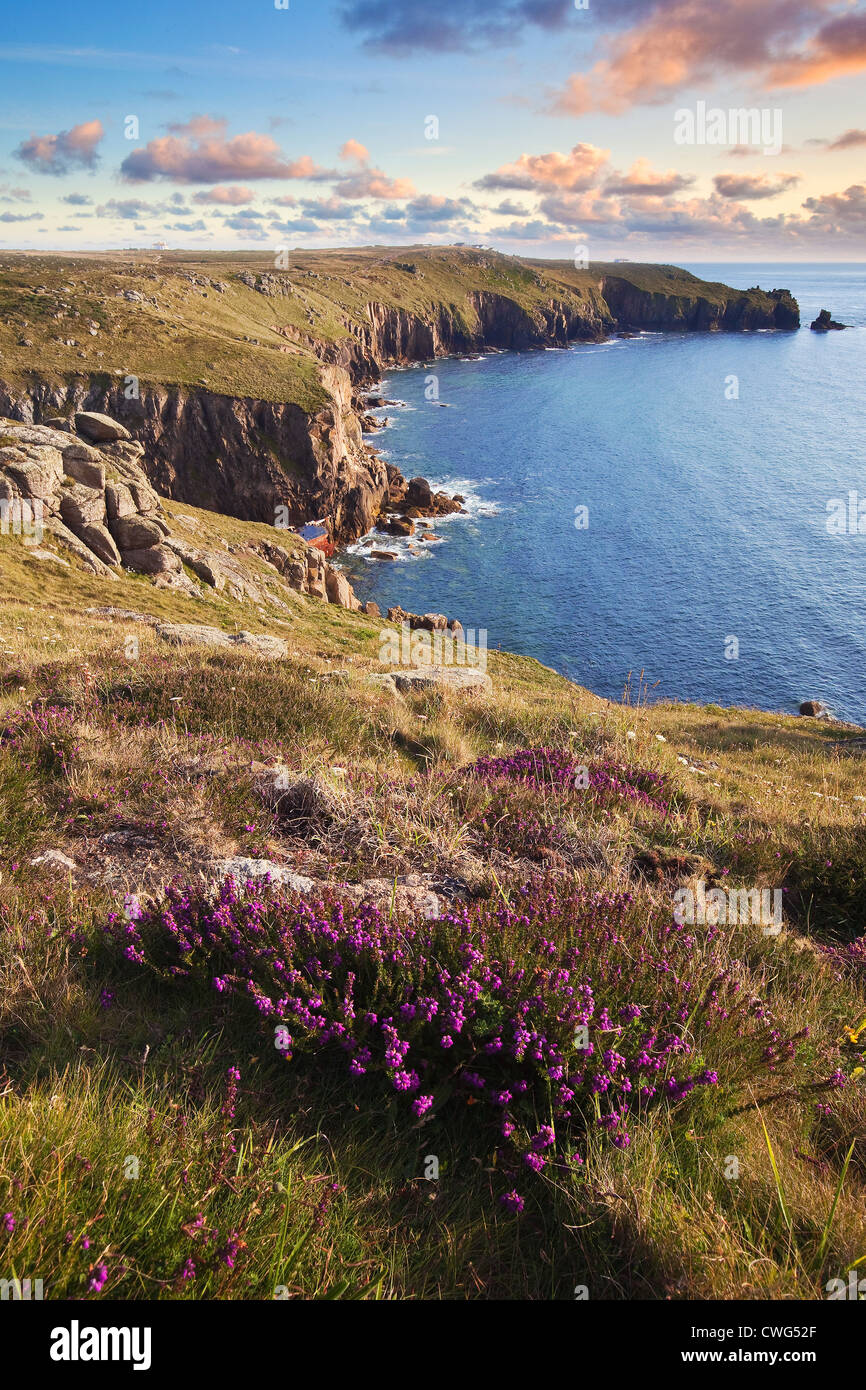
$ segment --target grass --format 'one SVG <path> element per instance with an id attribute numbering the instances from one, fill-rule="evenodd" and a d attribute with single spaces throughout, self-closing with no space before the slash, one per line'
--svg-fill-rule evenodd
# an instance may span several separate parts
<path id="1" fill-rule="evenodd" d="M 629 263 L 594 263 L 583 270 L 566 261 L 524 260 L 485 249 L 449 247 L 371 248 L 331 251 L 291 251 L 287 270 L 275 270 L 273 252 L 185 252 L 47 255 L 4 252 L 0 258 L 0 372 L 7 385 L 23 392 L 45 381 L 59 386 L 81 377 L 108 379 L 136 375 L 142 386 L 180 387 L 277 402 L 292 401 L 313 413 L 331 400 L 321 377 L 317 345 L 340 345 L 369 324 L 368 305 L 374 302 L 430 317 L 443 308 L 471 330 L 478 322 L 469 296 L 479 292 L 506 297 L 536 317 L 555 299 L 588 323 L 590 335 L 611 318 L 600 289 L 605 275 L 628 281 L 644 292 L 719 304 L 734 298 L 767 304 L 764 294 L 705 283 L 680 268 Z M 244 274 L 268 275 L 280 291 L 266 296 L 240 281 Z M 130 289 L 145 297 L 132 302 L 124 297 Z"/>
<path id="2" fill-rule="evenodd" d="M 755 710 L 603 701 L 527 658 L 490 652 L 491 693 L 473 698 L 428 692 L 397 699 L 365 681 L 378 668 L 379 622 L 303 597 L 276 613 L 205 590 L 198 599 L 162 591 L 127 573 L 114 584 L 34 558 L 11 536 L 0 549 L 4 601 L 0 662 L 0 1277 L 42 1277 L 48 1298 L 572 1298 L 579 1284 L 595 1299 L 815 1298 L 864 1258 L 862 1209 L 866 1189 L 866 980 L 822 948 L 859 937 L 866 880 L 862 751 L 850 730 Z M 579 1168 L 514 1176 L 509 1157 L 459 1090 L 425 1123 L 414 1123 L 379 1075 L 350 1079 L 340 1053 L 300 1053 L 287 1065 L 246 1000 L 128 967 L 102 930 L 130 892 L 155 905 L 172 876 L 199 882 L 212 860 L 237 853 L 270 858 L 321 881 L 353 883 L 417 873 L 458 883 L 475 932 L 530 881 L 539 900 L 630 893 L 635 953 L 670 916 L 676 887 L 690 882 L 785 889 L 785 930 L 776 938 L 744 925 L 725 929 L 714 947 L 744 993 L 765 1001 L 782 1039 L 795 1039 L 773 1070 L 740 1060 L 740 1041 L 722 1038 L 712 1060 L 722 1084 L 636 1115 L 625 1150 L 609 1144 L 587 1111 Z M 550 784 L 486 784 L 466 771 L 479 758 L 544 747 L 558 748 L 581 764 L 611 763 L 662 777 L 667 809 Z M 233 652 L 167 648 L 149 626 L 87 612 L 106 603 L 157 617 L 284 634 L 291 656 L 276 666 Z M 329 815 L 313 825 L 289 822 L 261 799 L 259 772 L 277 765 L 317 778 L 329 791 Z M 168 503 L 172 515 L 197 520 L 209 544 L 241 544 L 273 530 Z M 519 1184 L 526 1207 L 518 1216 L 499 1204 L 503 1188 Z M 30 863 L 52 849 L 74 860 L 74 870 Z M 533 971 L 540 961 L 517 936 L 512 951 Z M 129 633 L 139 636 L 138 659 L 124 655 Z"/>

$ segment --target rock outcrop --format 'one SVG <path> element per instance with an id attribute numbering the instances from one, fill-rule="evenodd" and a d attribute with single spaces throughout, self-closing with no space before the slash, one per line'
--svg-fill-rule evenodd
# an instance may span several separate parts
<path id="1" fill-rule="evenodd" d="M 830 311 L 826 309 L 822 309 L 817 317 L 810 325 L 811 330 L 817 332 L 827 332 L 832 330 L 839 331 L 843 330 L 848 326 L 832 319 Z"/>
<path id="2" fill-rule="evenodd" d="M 99 420 L 89 433 L 101 432 L 103 444 L 98 448 L 64 429 L 0 420 L 0 504 L 9 520 L 25 523 L 17 528 L 35 537 L 42 533 L 54 538 L 96 574 L 112 578 L 120 567 L 152 577 L 158 585 L 197 595 L 201 593 L 185 570 L 191 571 L 206 588 L 261 605 L 286 607 L 290 594 L 281 595 L 243 563 L 250 556 L 263 561 L 286 581 L 287 588 L 356 611 L 360 605 L 347 578 L 318 551 L 299 542 L 294 552 L 266 541 L 222 550 L 202 549 L 170 529 L 160 498 L 146 477 L 144 447 L 108 416 L 79 412 L 75 422 Z M 193 524 L 187 517 L 182 523 L 184 531 Z"/>
<path id="3" fill-rule="evenodd" d="M 171 645 L 180 647 L 201 645 L 229 649 L 243 649 L 255 655 L 268 659 L 283 659 L 288 656 L 288 647 L 284 639 L 269 634 L 255 634 L 243 631 L 233 635 L 211 626 L 195 624 L 159 624 L 156 628 L 157 637 Z"/>
<path id="4" fill-rule="evenodd" d="M 160 499 L 149 483 L 141 462 L 143 447 L 130 439 L 113 439 L 100 451 L 65 431 L 12 421 L 0 424 L 4 444 L 0 451 L 0 496 L 13 514 L 27 512 L 32 524 L 65 545 L 95 573 L 105 575 L 121 564 L 144 573 L 169 573 L 181 566 L 163 544 L 168 528 L 163 519 Z"/>

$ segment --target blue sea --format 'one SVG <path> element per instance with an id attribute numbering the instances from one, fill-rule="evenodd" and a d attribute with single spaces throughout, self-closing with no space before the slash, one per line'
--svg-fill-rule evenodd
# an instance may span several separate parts
<path id="1" fill-rule="evenodd" d="M 390 372 L 383 393 L 406 403 L 385 411 L 392 424 L 371 441 L 409 477 L 421 474 L 443 490 L 465 494 L 468 515 L 434 521 L 437 544 L 377 537 L 376 547 L 398 553 L 397 563 L 369 559 L 369 547 L 355 545 L 342 561 L 361 598 L 420 612 L 441 611 L 488 633 L 488 644 L 534 657 L 603 696 L 616 698 L 643 673 L 653 697 L 795 712 L 802 699 L 822 698 L 838 717 L 866 724 L 866 265 L 688 264 L 696 275 L 739 287 L 790 288 L 800 304 L 803 327 L 798 333 L 649 334 L 555 351 L 494 355 Z M 863 532 L 838 535 L 828 532 L 828 502 L 848 503 L 851 492 L 863 501 Z M 823 307 L 851 329 L 817 335 L 807 326 Z M 432 373 L 438 380 L 439 401 L 430 400 Z"/>

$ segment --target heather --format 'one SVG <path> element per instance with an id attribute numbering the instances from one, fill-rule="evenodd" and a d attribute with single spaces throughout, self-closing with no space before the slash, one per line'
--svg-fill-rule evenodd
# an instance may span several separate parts
<path id="1" fill-rule="evenodd" d="M 711 929 L 702 940 L 636 909 L 631 894 L 578 897 L 539 882 L 522 886 L 510 903 L 430 921 L 395 922 L 371 905 L 354 914 L 341 904 L 299 900 L 227 878 L 214 899 L 181 884 L 171 885 L 155 910 L 129 902 L 123 915 L 112 915 L 106 931 L 128 962 L 177 982 L 196 981 L 257 1014 L 285 1059 L 330 1048 L 343 1053 L 351 1077 L 375 1076 L 404 1099 L 406 1119 L 422 1119 L 457 1097 L 477 1102 L 479 1117 L 498 1126 L 502 1170 L 541 1172 L 549 1162 L 580 1165 L 583 1134 L 593 1124 L 619 1149 L 630 1146 L 629 1123 L 659 1105 L 677 1106 L 703 1087 L 720 1088 L 728 1105 L 741 1087 L 785 1073 L 807 1031 L 787 1037 L 724 957 Z M 845 1075 L 838 1071 L 809 1090 L 841 1087 Z"/>

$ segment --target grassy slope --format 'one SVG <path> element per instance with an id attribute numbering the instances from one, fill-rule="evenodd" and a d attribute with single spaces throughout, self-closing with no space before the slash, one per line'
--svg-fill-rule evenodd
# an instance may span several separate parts
<path id="1" fill-rule="evenodd" d="M 378 666 L 379 624 L 302 597 L 281 622 L 220 597 L 176 598 L 129 574 L 110 585 L 29 557 L 17 539 L 0 540 L 2 711 L 0 753 L 0 1210 L 16 1220 L 10 1235 L 0 1223 L 0 1275 L 43 1277 L 47 1296 L 86 1296 L 94 1268 L 108 1268 L 107 1296 L 208 1297 L 338 1296 L 571 1298 L 579 1282 L 596 1298 L 822 1297 L 823 1283 L 863 1256 L 866 1096 L 857 1079 L 839 1093 L 809 1092 L 838 1066 L 852 1074 L 863 1058 L 864 982 L 833 969 L 812 942 L 861 931 L 865 872 L 862 752 L 829 726 L 754 711 L 602 701 L 528 659 L 491 652 L 492 694 L 479 700 L 425 695 L 397 701 L 363 682 Z M 503 1184 L 478 1108 L 455 1102 L 419 1130 L 376 1081 L 349 1084 L 343 1060 L 278 1063 L 266 1029 L 236 1004 L 134 973 L 103 945 L 102 925 L 125 891 L 192 874 L 202 858 L 239 851 L 279 858 L 305 872 L 351 880 L 434 868 L 464 878 L 482 915 L 533 873 L 583 892 L 631 890 L 637 942 L 657 912 L 669 916 L 673 886 L 691 874 L 731 884 L 787 885 L 789 932 L 771 940 L 747 928 L 731 928 L 722 948 L 743 989 L 767 1000 L 785 1037 L 810 1028 L 776 1078 L 755 1067 L 726 1089 L 647 1113 L 622 1152 L 589 1133 L 579 1174 L 520 1181 L 528 1206 L 518 1219 L 495 1202 Z M 478 830 L 488 792 L 462 782 L 459 770 L 479 754 L 547 744 L 664 773 L 676 811 L 665 820 L 623 801 L 594 806 L 578 793 L 520 792 L 518 810 L 558 829 L 556 852 L 527 862 L 517 842 Z M 107 603 L 160 616 L 285 634 L 293 655 L 277 668 L 237 654 L 166 648 L 145 625 L 94 618 L 86 609 Z M 317 837 L 291 831 L 264 809 L 250 768 L 279 761 L 325 778 L 341 802 L 336 822 Z M 235 544 L 257 527 L 167 503 Z M 50 847 L 66 851 L 80 867 L 70 879 L 29 865 Z M 226 1113 L 226 1069 L 242 1071 L 236 1117 Z M 831 1227 L 825 1227 L 851 1141 L 857 1141 Z M 101 837 L 120 829 L 141 839 L 123 850 Z M 440 1181 L 423 1180 L 426 1154 L 439 1156 Z M 47 722 L 39 704 L 51 698 L 67 712 Z M 762 1125 L 766 1124 L 784 1195 L 782 1206 Z M 735 1039 L 716 1061 L 723 1074 L 737 1051 Z M 123 652 L 128 635 L 141 641 L 136 662 Z M 729 1155 L 740 1161 L 739 1180 L 724 1177 Z M 139 1159 L 139 1177 L 124 1176 L 128 1158 Z M 180 1276 L 191 1257 L 196 1278 Z"/>
<path id="2" fill-rule="evenodd" d="M 474 289 L 505 295 L 531 312 L 555 297 L 577 307 L 597 302 L 600 277 L 609 272 L 654 292 L 700 294 L 717 303 L 734 293 L 723 286 L 706 284 L 674 267 L 593 264 L 588 271 L 576 270 L 569 262 L 525 261 L 493 252 L 440 248 L 371 249 L 290 253 L 289 270 L 275 273 L 272 253 L 177 253 L 101 256 L 42 256 L 5 253 L 0 259 L 0 379 L 19 386 L 35 375 L 58 382 L 79 374 L 137 375 L 142 381 L 188 386 L 206 385 L 215 392 L 279 401 L 292 400 L 311 410 L 325 402 L 311 351 L 274 330 L 287 327 L 329 343 L 347 336 L 350 324 L 366 324 L 366 306 L 372 299 L 422 314 L 441 302 L 464 314 L 467 294 Z M 265 297 L 236 278 L 245 271 L 272 275 L 293 285 L 293 293 Z M 157 303 L 132 303 L 116 295 L 132 288 Z M 221 281 L 226 291 L 190 282 L 189 275 Z M 88 331 L 91 322 L 99 325 L 95 336 Z M 418 274 L 399 268 L 415 264 Z"/>

